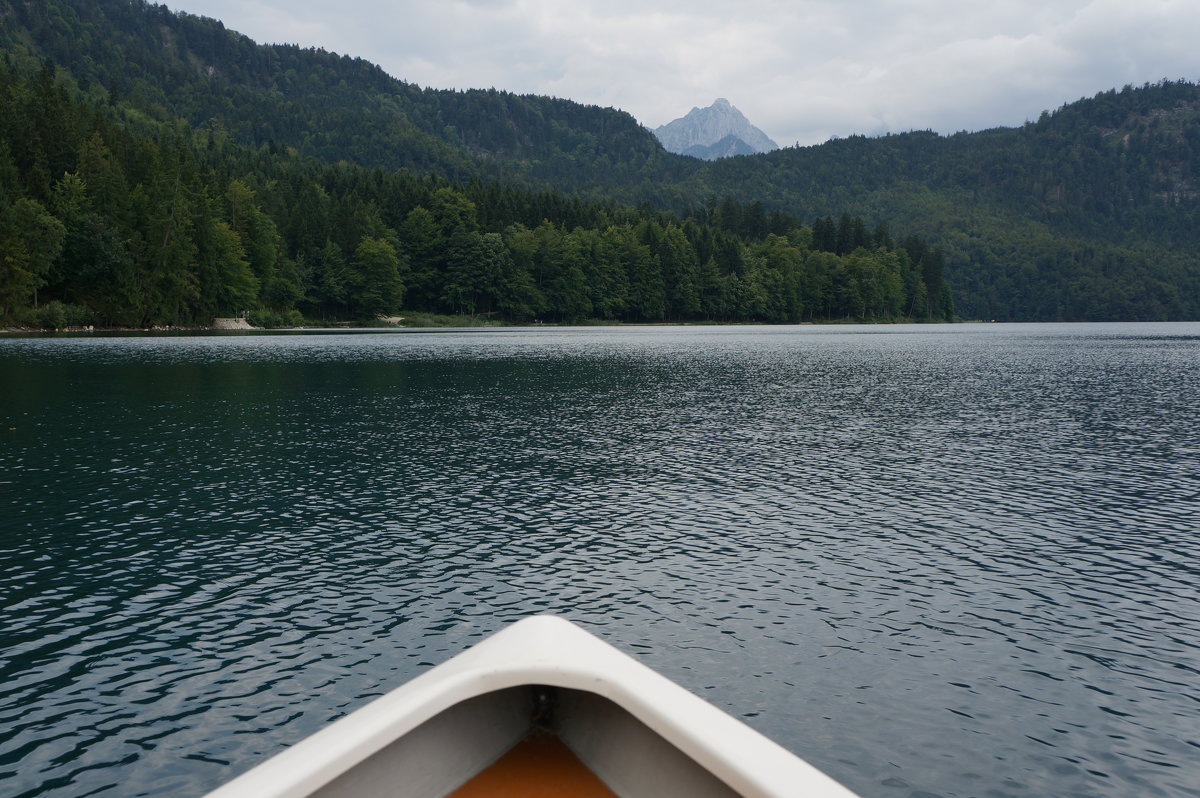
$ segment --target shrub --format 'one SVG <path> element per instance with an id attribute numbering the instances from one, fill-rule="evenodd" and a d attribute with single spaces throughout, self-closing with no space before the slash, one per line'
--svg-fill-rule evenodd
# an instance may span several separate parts
<path id="1" fill-rule="evenodd" d="M 305 322 L 301 313 L 295 309 L 280 311 L 264 309 L 252 311 L 248 314 L 247 321 L 251 326 L 265 328 L 281 328 L 302 326 Z"/>
<path id="2" fill-rule="evenodd" d="M 69 327 L 81 327 L 90 325 L 94 323 L 95 315 L 90 308 L 80 305 L 73 305 L 54 300 L 34 310 L 30 315 L 29 322 L 36 326 L 48 329 L 61 329 Z"/>

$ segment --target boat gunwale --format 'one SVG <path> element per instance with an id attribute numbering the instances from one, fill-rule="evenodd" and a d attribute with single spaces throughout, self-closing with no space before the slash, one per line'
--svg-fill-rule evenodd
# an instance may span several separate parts
<path id="1" fill-rule="evenodd" d="M 208 798 L 300 798 L 311 794 L 437 715 L 468 699 L 515 687 L 542 685 L 590 692 L 612 701 L 736 792 L 748 798 L 780 798 L 800 793 L 831 798 L 853 798 L 854 794 L 810 764 L 737 719 L 569 621 L 556 616 L 542 615 L 524 618 L 320 730 L 209 793 Z"/>

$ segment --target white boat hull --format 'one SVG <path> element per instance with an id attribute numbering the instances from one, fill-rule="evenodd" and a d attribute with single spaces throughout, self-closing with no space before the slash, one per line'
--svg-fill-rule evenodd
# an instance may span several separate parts
<path id="1" fill-rule="evenodd" d="M 265 798 L 401 796 L 408 798 L 443 798 L 502 755 L 537 726 L 552 732 L 619 797 L 691 795 L 699 798 L 812 796 L 850 798 L 854 795 L 821 772 L 757 732 L 566 620 L 540 615 L 520 621 L 333 724 L 211 793 L 209 798 Z"/>

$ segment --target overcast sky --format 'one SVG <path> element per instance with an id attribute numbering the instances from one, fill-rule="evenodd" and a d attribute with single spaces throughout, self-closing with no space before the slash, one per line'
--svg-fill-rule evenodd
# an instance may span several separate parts
<path id="1" fill-rule="evenodd" d="M 1200 80 L 1200 0 L 328 0 L 159 0 L 174 9 L 215 18 L 258 41 L 314 46 L 371 60 L 399 79 L 435 88 L 489 88 L 549 95 L 626 110 L 648 127 L 656 127 L 721 97 L 727 98 L 780 145 L 820 143 L 833 136 L 932 129 L 942 133 L 1019 125 L 1065 103 L 1108 89 L 1166 78 Z"/>

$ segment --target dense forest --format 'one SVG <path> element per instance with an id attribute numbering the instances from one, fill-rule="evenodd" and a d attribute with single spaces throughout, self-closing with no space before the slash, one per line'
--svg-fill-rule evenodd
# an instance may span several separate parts
<path id="1" fill-rule="evenodd" d="M 135 127 L 83 98 L 70 78 L 44 65 L 29 75 L 7 57 L 0 67 L 0 311 L 12 324 L 151 326 L 201 324 L 248 310 L 261 323 L 295 323 L 303 316 L 316 319 L 369 318 L 411 309 L 451 314 L 479 314 L 512 320 L 749 321 L 948 319 L 954 315 L 941 250 L 912 235 L 895 242 L 885 225 L 869 231 L 860 217 L 820 218 L 810 229 L 786 214 L 724 200 L 682 215 L 479 181 L 459 183 L 411 172 L 320 161 L 266 148 L 252 149 L 182 121 Z"/>
<path id="2" fill-rule="evenodd" d="M 314 49 L 255 43 L 218 23 L 139 0 L 0 0 L 0 43 L 16 94 L 60 91 L 78 114 L 92 113 L 85 141 L 97 133 L 126 180 L 148 192 L 150 173 L 135 156 L 139 146 L 185 158 L 205 187 L 187 201 L 207 203 L 243 246 L 256 283 L 257 307 L 322 314 L 361 313 L 352 280 L 323 294 L 325 239 L 353 265 L 363 231 L 394 249 L 405 306 L 542 318 L 700 319 L 941 318 L 953 307 L 964 318 L 1009 320 L 1200 319 L 1200 87 L 1182 80 L 1106 92 L 1065 106 L 1020 127 L 946 136 L 917 132 L 873 138 L 856 137 L 708 163 L 668 153 L 631 116 L 615 110 L 494 90 L 442 91 L 405 84 L 365 61 Z M 420 208 L 438 220 L 433 194 L 445 189 L 473 204 L 466 222 L 533 280 L 529 302 L 457 287 L 445 251 L 432 267 L 413 212 Z M 8 138 L 13 177 L 5 212 L 11 221 L 32 211 L 13 209 L 17 200 L 31 200 L 62 222 L 52 194 L 65 175 L 87 169 L 80 142 L 50 144 L 44 165 L 22 150 L 30 144 Z M 854 253 L 828 244 L 827 226 L 867 228 L 859 255 L 893 257 L 904 295 L 898 300 L 883 272 L 860 289 L 816 262 L 831 254 L 844 270 Z M 223 180 L 237 180 L 279 237 L 274 272 L 254 257 Z M 619 251 L 617 235 L 648 249 L 663 276 L 663 311 L 656 314 L 658 277 L 646 278 L 627 256 L 613 302 L 603 296 L 610 271 L 590 259 Z M 563 283 L 518 233 L 521 225 L 538 241 L 550 241 L 544 220 L 553 228 L 555 261 L 579 262 L 583 289 L 566 305 Z M 319 246 L 293 228 L 300 195 L 333 215 Z M 137 255 L 131 217 L 118 215 L 109 227 L 126 260 Z M 81 303 L 45 266 L 38 297 Z M 676 240 L 676 228 L 690 248 L 686 267 L 679 271 L 660 241 Z M 380 224 L 344 227 L 356 202 Z M 191 306 L 182 314 L 140 314 L 140 319 L 198 318 L 209 310 Z M 889 227 L 923 237 L 896 242 L 874 232 Z M 767 243 L 791 250 L 784 268 Z M 93 213 L 116 211 L 94 203 Z"/>

